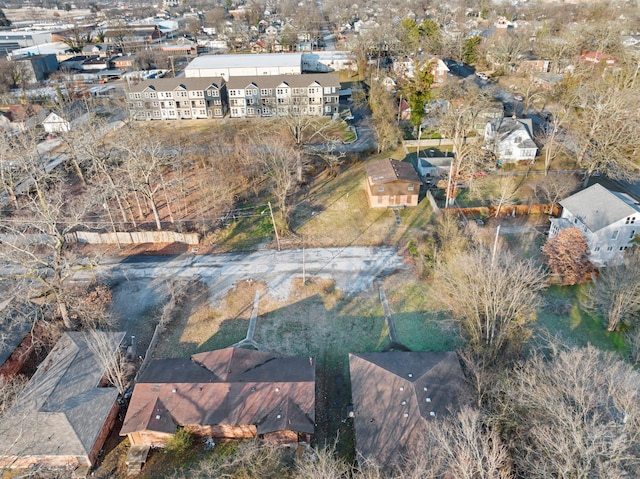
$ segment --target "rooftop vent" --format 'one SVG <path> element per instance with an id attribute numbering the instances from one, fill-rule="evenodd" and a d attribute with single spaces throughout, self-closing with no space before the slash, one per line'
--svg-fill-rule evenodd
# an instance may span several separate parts
<path id="1" fill-rule="evenodd" d="M 408 377 L 411 378 L 413 377 L 412 373 L 408 373 Z"/>
<path id="2" fill-rule="evenodd" d="M 281 415 L 279 413 L 276 417 L 277 419 L 281 419 Z"/>
<path id="3" fill-rule="evenodd" d="M 404 405 L 402 406 L 406 405 L 406 401 L 403 400 L 401 403 L 401 405 Z"/>
<path id="4" fill-rule="evenodd" d="M 426 400 L 426 402 L 431 402 L 431 398 L 427 397 Z"/>
<path id="5" fill-rule="evenodd" d="M 160 420 L 161 418 L 161 416 L 159 415 L 157 415 L 155 416 L 156 420 Z"/>
<path id="6" fill-rule="evenodd" d="M 172 391 L 172 393 L 177 393 L 177 388 L 173 388 Z"/>
<path id="7" fill-rule="evenodd" d="M 408 413 L 404 413 L 403 417 L 404 416 L 406 419 L 407 417 L 408 419 L 409 415 Z"/>
<path id="8" fill-rule="evenodd" d="M 400 386 L 399 390 L 402 391 L 404 391 L 404 387 L 402 386 Z"/>
<path id="9" fill-rule="evenodd" d="M 422 389 L 425 391 L 429 390 L 428 389 L 426 386 Z"/>
<path id="10" fill-rule="evenodd" d="M 435 417 L 436 415 L 437 414 L 433 411 L 431 411 L 430 414 L 430 416 Z"/>
<path id="11" fill-rule="evenodd" d="M 275 390 L 275 392 L 280 392 L 280 388 L 278 387 L 276 387 Z"/>

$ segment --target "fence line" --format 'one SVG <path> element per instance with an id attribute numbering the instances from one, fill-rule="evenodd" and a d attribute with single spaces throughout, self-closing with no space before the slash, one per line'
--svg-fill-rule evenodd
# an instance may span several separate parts
<path id="1" fill-rule="evenodd" d="M 440 214 L 440 209 L 437 204 L 435 199 L 432 194 L 431 191 L 427 190 L 426 196 L 432 208 L 436 214 Z"/>
<path id="2" fill-rule="evenodd" d="M 129 232 L 102 233 L 82 231 L 66 234 L 65 239 L 70 242 L 74 242 L 94 244 L 128 244 L 151 243 L 185 243 L 191 245 L 195 245 L 199 244 L 199 233 L 182 233 L 170 231 L 151 231 Z"/>

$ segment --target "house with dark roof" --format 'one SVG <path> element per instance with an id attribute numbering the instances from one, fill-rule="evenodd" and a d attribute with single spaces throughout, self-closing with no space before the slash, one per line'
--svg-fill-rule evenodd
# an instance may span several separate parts
<path id="1" fill-rule="evenodd" d="M 95 461 L 114 423 L 119 407 L 116 401 L 119 392 L 114 387 L 101 387 L 105 371 L 104 362 L 98 359 L 91 345 L 91 336 L 81 332 L 68 332 L 63 334 L 57 344 L 42 363 L 14 404 L 0 420 L 0 467 L 21 468 L 36 465 L 58 467 L 91 466 Z M 108 347 L 115 354 L 125 334 L 121 332 L 115 333 L 98 332 Z"/>
<path id="2" fill-rule="evenodd" d="M 453 410 L 465 400 L 464 377 L 457 355 L 453 352 L 408 352 L 393 351 L 373 353 L 349 353 L 349 362 L 356 444 L 356 451 L 359 458 L 374 462 L 385 468 L 401 465 L 414 453 L 422 442 L 426 424 Z"/>
<path id="3" fill-rule="evenodd" d="M 491 120 L 486 123 L 484 134 L 485 144 L 488 149 L 494 153 L 499 163 L 525 163 L 529 164 L 534 162 L 537 152 L 537 146 L 533 140 L 532 134 L 533 130 L 531 119 L 523 119 L 503 117 Z"/>
<path id="4" fill-rule="evenodd" d="M 562 210 L 561 217 L 552 219 L 548 238 L 555 238 L 562 229 L 577 228 L 582 231 L 588 243 L 591 262 L 598 267 L 619 263 L 623 258 L 625 250 L 632 246 L 632 241 L 640 232 L 640 203 L 626 194 L 609 190 L 600 184 L 595 184 L 561 201 Z"/>
<path id="5" fill-rule="evenodd" d="M 416 206 L 418 203 L 421 181 L 412 164 L 408 162 L 403 162 L 388 158 L 367 163 L 365 167 L 366 173 L 366 191 L 370 207 L 396 207 Z"/>
<path id="6" fill-rule="evenodd" d="M 259 437 L 272 442 L 289 444 L 301 441 L 309 442 L 314 432 L 315 412 L 315 366 L 309 358 L 282 357 L 273 353 L 231 347 L 193 355 L 190 359 L 153 360 L 136 383 L 120 435 L 128 435 L 132 446 L 164 446 L 180 426 L 194 434 L 221 439 L 235 439 Z"/>

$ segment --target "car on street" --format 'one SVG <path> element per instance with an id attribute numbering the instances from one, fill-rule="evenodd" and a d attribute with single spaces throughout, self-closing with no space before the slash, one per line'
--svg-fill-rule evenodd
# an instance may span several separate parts
<path id="1" fill-rule="evenodd" d="M 489 80 L 489 76 L 482 72 L 476 72 L 476 76 L 485 81 Z"/>

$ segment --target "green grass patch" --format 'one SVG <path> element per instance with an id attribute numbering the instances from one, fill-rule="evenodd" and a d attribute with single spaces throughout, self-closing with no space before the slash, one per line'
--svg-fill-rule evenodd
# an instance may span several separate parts
<path id="1" fill-rule="evenodd" d="M 365 162 L 358 161 L 353 163 L 335 178 L 324 178 L 313 185 L 292 211 L 292 228 L 299 236 L 303 237 L 307 246 L 348 246 L 357 245 L 372 246 L 385 244 L 390 245 L 404 244 L 420 233 L 430 220 L 433 213 L 427 200 L 423 198 L 417 207 L 406 208 L 400 211 L 401 225 L 396 227 L 393 213 L 385 208 L 371 208 L 368 202 L 365 187 Z M 402 150 L 374 156 L 369 161 L 391 156 L 401 161 L 406 156 Z"/>
<path id="2" fill-rule="evenodd" d="M 275 238 L 272 223 L 269 213 L 258 217 L 240 218 L 230 221 L 226 227 L 214 235 L 207 238 L 208 244 L 216 244 L 223 251 L 249 251 L 257 249 L 262 243 L 271 241 Z"/>
<path id="3" fill-rule="evenodd" d="M 562 340 L 570 345 L 583 346 L 592 345 L 603 350 L 617 351 L 624 356 L 627 352 L 627 347 L 622 332 L 607 332 L 601 320 L 587 313 L 580 305 L 580 300 L 585 288 L 582 284 L 575 286 L 553 286 L 542 292 L 545 304 L 539 313 L 535 329 L 539 332 L 545 331 L 554 335 L 558 335 Z"/>

